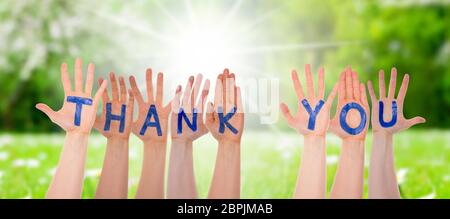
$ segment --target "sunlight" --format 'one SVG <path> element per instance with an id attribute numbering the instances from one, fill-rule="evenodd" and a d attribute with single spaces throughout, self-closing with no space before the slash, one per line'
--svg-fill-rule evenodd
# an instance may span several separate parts
<path id="1" fill-rule="evenodd" d="M 173 54 L 173 62 L 177 69 L 183 69 L 183 71 L 194 73 L 216 74 L 225 68 L 232 60 L 232 56 L 231 46 L 234 45 L 233 42 L 229 42 L 226 36 L 222 33 L 211 28 L 204 28 L 200 29 L 188 30 L 183 34 L 182 33 L 172 48 L 171 54 Z"/>

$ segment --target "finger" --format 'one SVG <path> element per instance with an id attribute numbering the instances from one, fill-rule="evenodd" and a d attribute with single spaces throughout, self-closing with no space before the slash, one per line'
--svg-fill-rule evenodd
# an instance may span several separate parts
<path id="1" fill-rule="evenodd" d="M 119 101 L 119 90 L 116 78 L 114 73 L 113 72 L 109 72 L 111 73 L 109 74 L 111 86 L 112 98 L 113 101 Z"/>
<path id="2" fill-rule="evenodd" d="M 353 84 L 352 82 L 353 91 L 353 95 L 355 100 L 360 101 L 361 99 L 360 89 L 358 76 L 356 72 L 354 71 L 352 71 L 352 78 Z"/>
<path id="3" fill-rule="evenodd" d="M 127 90 L 124 78 L 121 75 L 119 78 L 120 93 L 120 97 L 119 99 L 121 103 L 126 103 L 127 99 Z"/>
<path id="4" fill-rule="evenodd" d="M 96 93 L 94 98 L 93 103 L 94 108 L 96 108 L 97 105 L 100 100 L 100 99 L 105 91 L 107 86 L 107 82 L 108 81 L 104 80 L 99 88 Z"/>
<path id="5" fill-rule="evenodd" d="M 210 124 L 213 124 L 214 120 L 214 108 L 213 103 L 209 102 L 207 105 L 206 122 L 206 126 L 209 127 L 210 127 Z"/>
<path id="6" fill-rule="evenodd" d="M 67 64 L 65 63 L 64 62 L 61 66 L 61 78 L 63 86 L 64 91 L 66 95 L 72 91 L 70 79 L 67 70 Z"/>
<path id="7" fill-rule="evenodd" d="M 240 87 L 236 87 L 236 104 L 237 112 L 240 113 L 244 113 L 243 104 L 241 91 Z"/>
<path id="8" fill-rule="evenodd" d="M 282 112 L 282 114 L 288 123 L 288 124 L 292 124 L 294 120 L 294 119 L 287 105 L 283 103 L 281 103 L 280 106 L 280 108 Z"/>
<path id="9" fill-rule="evenodd" d="M 127 123 L 128 127 L 130 127 L 132 122 L 133 122 L 134 104 L 134 96 L 132 90 L 128 90 L 128 95 L 129 95 L 128 99 L 126 115 L 128 123 L 127 121 Z M 128 129 L 129 131 L 129 128 L 127 128 Z"/>
<path id="10" fill-rule="evenodd" d="M 140 92 L 136 83 L 135 77 L 134 76 L 130 76 L 129 78 L 129 82 L 132 90 L 133 91 L 133 95 L 135 98 L 138 104 L 139 105 L 141 106 L 145 104 L 145 103 L 142 96 L 141 92 Z"/>
<path id="11" fill-rule="evenodd" d="M 194 107 L 197 101 L 197 97 L 201 86 L 202 81 L 202 77 L 204 77 L 200 74 L 198 74 L 195 79 L 195 81 L 192 92 L 191 91 L 190 105 Z"/>
<path id="12" fill-rule="evenodd" d="M 146 72 L 146 78 L 147 94 L 147 98 L 150 103 L 154 103 L 153 89 L 152 74 L 152 69 L 147 69 Z"/>
<path id="13" fill-rule="evenodd" d="M 94 74 L 95 68 L 94 64 L 90 63 L 88 66 L 87 72 L 87 76 L 85 90 L 86 95 L 90 97 L 91 95 L 93 85 L 94 81 Z"/>
<path id="14" fill-rule="evenodd" d="M 338 90 L 339 85 L 337 83 L 333 88 L 333 89 L 329 95 L 327 99 L 326 104 L 329 106 L 331 106 L 336 95 Z"/>
<path id="15" fill-rule="evenodd" d="M 225 69 L 223 75 L 221 79 L 222 83 L 222 102 L 221 106 L 223 107 L 224 111 L 226 111 L 227 101 L 227 94 L 228 96 L 227 89 L 227 85 L 226 83 L 229 76 L 229 70 L 227 69 Z M 216 107 L 218 107 L 217 105 Z"/>
<path id="16" fill-rule="evenodd" d="M 360 99 L 362 103 L 366 106 L 368 106 L 368 102 L 367 98 L 366 89 L 364 83 L 360 83 L 359 87 L 360 89 L 359 88 L 360 92 Z"/>
<path id="17" fill-rule="evenodd" d="M 216 82 L 215 92 L 214 103 L 214 107 L 222 107 L 223 103 L 223 95 L 222 80 L 223 76 L 224 75 L 220 74 L 217 79 Z"/>
<path id="18" fill-rule="evenodd" d="M 178 85 L 176 89 L 174 98 L 172 102 L 172 106 L 173 112 L 178 113 L 180 112 L 180 103 L 182 94 L 182 90 L 181 85 Z"/>
<path id="19" fill-rule="evenodd" d="M 75 91 L 78 92 L 82 92 L 82 62 L 80 58 L 77 58 L 75 62 Z"/>
<path id="20" fill-rule="evenodd" d="M 389 85 L 388 96 L 388 100 L 390 100 L 394 99 L 395 95 L 396 86 L 397 70 L 396 68 L 392 68 L 391 73 L 390 81 Z"/>
<path id="21" fill-rule="evenodd" d="M 106 104 L 107 102 L 111 102 L 110 101 L 107 90 L 106 88 L 102 95 L 103 104 Z M 100 87 L 102 84 L 104 80 L 104 79 L 100 77 L 98 80 L 98 86 Z"/>
<path id="22" fill-rule="evenodd" d="M 406 121 L 407 125 L 408 128 L 413 126 L 417 124 L 425 123 L 427 121 L 422 117 L 418 117 L 420 116 L 416 117 L 415 117 L 411 119 L 409 119 Z"/>
<path id="23" fill-rule="evenodd" d="M 307 84 L 307 95 L 308 99 L 313 99 L 314 97 L 314 89 L 312 76 L 309 63 L 306 65 L 305 66 L 305 76 Z"/>
<path id="24" fill-rule="evenodd" d="M 371 99 L 372 105 L 374 105 L 377 101 L 377 100 L 373 86 L 372 82 L 370 81 L 368 81 L 368 88 Z"/>
<path id="25" fill-rule="evenodd" d="M 210 85 L 210 81 L 207 79 L 205 82 L 202 92 L 201 97 L 197 104 L 197 110 L 202 110 L 198 113 L 203 113 L 204 107 L 207 100 L 208 95 L 209 93 Z"/>
<path id="26" fill-rule="evenodd" d="M 339 80 L 338 84 L 339 82 L 338 95 L 338 100 L 343 101 L 345 98 L 346 91 L 345 88 L 345 83 L 346 83 L 345 79 L 346 71 L 342 72 L 340 76 Z"/>
<path id="27" fill-rule="evenodd" d="M 56 112 L 49 107 L 48 105 L 41 103 L 40 103 L 35 106 L 36 108 L 44 113 L 53 121 L 53 118 Z"/>
<path id="28" fill-rule="evenodd" d="M 346 71 L 345 79 L 345 83 L 346 87 L 345 86 L 346 92 L 346 99 L 351 100 L 353 100 L 354 99 L 353 94 L 353 87 L 352 74 L 351 69 L 348 68 Z"/>
<path id="29" fill-rule="evenodd" d="M 304 99 L 304 95 L 302 86 L 298 78 L 298 75 L 296 71 L 294 69 L 291 73 L 291 77 L 294 85 L 295 91 L 299 100 L 303 100 Z"/>
<path id="30" fill-rule="evenodd" d="M 324 73 L 324 69 L 322 66 L 319 70 L 318 79 L 318 94 L 317 94 L 319 99 L 323 100 L 324 99 L 325 91 Z"/>
<path id="31" fill-rule="evenodd" d="M 186 87 L 184 91 L 183 97 L 182 104 L 183 107 L 187 107 L 190 108 L 188 104 L 189 104 L 189 99 L 191 95 L 192 88 L 194 81 L 194 77 L 192 76 L 190 76 L 186 85 Z"/>
<path id="32" fill-rule="evenodd" d="M 156 104 L 161 106 L 163 103 L 163 91 L 164 85 L 163 81 L 164 77 L 162 72 L 158 73 L 157 80 L 156 97 Z"/>
<path id="33" fill-rule="evenodd" d="M 399 103 L 403 104 L 408 88 L 409 80 L 409 75 L 407 74 L 405 74 L 403 78 L 403 80 L 398 94 L 397 99 L 399 102 Z"/>
<path id="34" fill-rule="evenodd" d="M 235 97 L 235 84 L 234 77 L 229 77 L 226 81 L 226 86 L 227 86 L 226 90 L 227 94 L 225 109 L 227 110 L 227 112 L 231 110 L 232 108 L 236 106 Z M 233 75 L 232 73 L 231 75 Z"/>
<path id="35" fill-rule="evenodd" d="M 384 71 L 382 70 L 380 70 L 379 73 L 379 99 L 381 99 L 386 98 L 385 87 Z"/>

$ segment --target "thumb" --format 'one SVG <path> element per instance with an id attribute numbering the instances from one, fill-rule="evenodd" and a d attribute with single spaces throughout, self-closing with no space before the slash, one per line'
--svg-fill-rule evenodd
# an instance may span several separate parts
<path id="1" fill-rule="evenodd" d="M 55 113 L 56 112 L 52 110 L 48 105 L 41 103 L 35 105 L 36 108 L 44 113 L 52 120 L 53 117 Z"/>
<path id="2" fill-rule="evenodd" d="M 422 117 L 417 116 L 419 117 L 415 117 L 411 119 L 409 119 L 407 120 L 407 124 L 408 128 L 413 126 L 417 124 L 425 123 L 427 121 Z"/>
<path id="3" fill-rule="evenodd" d="M 288 107 L 285 103 L 281 103 L 280 106 L 281 112 L 282 110 L 283 115 L 289 124 L 291 124 L 291 123 L 294 119 Z"/>

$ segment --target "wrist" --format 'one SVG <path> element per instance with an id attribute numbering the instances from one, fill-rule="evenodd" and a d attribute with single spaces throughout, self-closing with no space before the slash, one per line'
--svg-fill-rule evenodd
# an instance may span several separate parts
<path id="1" fill-rule="evenodd" d="M 222 140 L 218 140 L 219 146 L 220 147 L 231 148 L 235 148 L 240 146 L 240 141 L 231 140 L 225 139 L 220 139 Z"/>
<path id="2" fill-rule="evenodd" d="M 171 139 L 172 145 L 176 144 L 177 145 L 192 145 L 193 141 L 194 140 L 183 138 L 176 138 L 178 137 L 174 138 Z"/>
<path id="3" fill-rule="evenodd" d="M 107 138 L 107 145 L 110 146 L 110 145 L 113 146 L 117 147 L 124 146 L 122 147 L 128 146 L 129 138 L 116 136 L 111 136 Z"/>
<path id="4" fill-rule="evenodd" d="M 373 133 L 373 138 L 377 137 L 378 138 L 389 139 L 393 137 L 393 134 L 387 131 L 381 130 L 374 130 Z"/>

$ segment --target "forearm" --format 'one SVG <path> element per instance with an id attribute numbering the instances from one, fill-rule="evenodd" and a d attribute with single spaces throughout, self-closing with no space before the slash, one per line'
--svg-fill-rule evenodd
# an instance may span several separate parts
<path id="1" fill-rule="evenodd" d="M 67 132 L 64 144 L 56 171 L 46 196 L 46 198 L 81 198 L 82 192 L 86 155 L 89 134 L 85 133 L 73 133 Z"/>
<path id="2" fill-rule="evenodd" d="M 304 136 L 304 148 L 297 181 L 296 189 L 294 194 L 294 198 L 326 198 L 326 155 L 325 136 Z"/>
<path id="3" fill-rule="evenodd" d="M 141 176 L 136 195 L 136 198 L 155 198 L 160 199 L 164 198 L 164 178 L 165 168 L 166 146 L 166 142 L 151 143 L 145 142 L 144 145 L 144 152 L 142 168 Z"/>
<path id="4" fill-rule="evenodd" d="M 343 140 L 343 144 L 339 163 L 337 169 L 336 175 L 334 181 L 333 187 L 331 193 L 331 198 L 362 198 L 364 185 L 364 140 Z"/>
<path id="5" fill-rule="evenodd" d="M 107 147 L 103 166 L 101 175 L 95 196 L 95 198 L 127 198 L 128 190 L 128 156 L 129 152 L 128 139 L 122 138 L 116 138 L 112 137 L 107 139 Z"/>
<path id="6" fill-rule="evenodd" d="M 232 142 L 220 141 L 219 143 L 214 173 L 209 193 L 209 198 L 240 198 L 240 143 L 236 142 Z"/>
<path id="7" fill-rule="evenodd" d="M 372 153 L 369 172 L 369 198 L 400 198 L 395 171 L 394 159 L 392 142 L 393 138 L 392 134 L 384 132 L 378 131 L 374 133 L 373 140 Z"/>
<path id="8" fill-rule="evenodd" d="M 196 187 L 194 170 L 193 163 L 193 154 L 192 141 L 181 140 L 177 139 L 173 139 L 172 142 L 169 166 L 167 196 L 169 198 L 188 198 L 192 199 L 198 197 Z"/>

